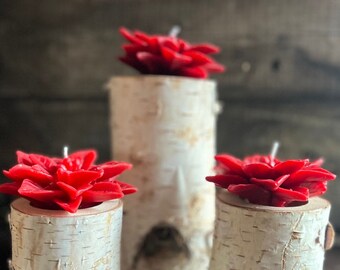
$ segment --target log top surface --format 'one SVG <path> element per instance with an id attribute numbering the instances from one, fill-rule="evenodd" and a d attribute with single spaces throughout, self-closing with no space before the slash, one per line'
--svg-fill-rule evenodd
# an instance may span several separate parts
<path id="1" fill-rule="evenodd" d="M 39 208 L 32 206 L 28 200 L 23 198 L 19 198 L 12 202 L 11 208 L 23 213 L 35 216 L 61 217 L 74 217 L 94 215 L 105 212 L 108 212 L 121 207 L 123 203 L 120 199 L 110 201 L 106 201 L 98 205 L 88 208 L 80 209 L 75 213 L 70 213 L 66 211 L 62 210 L 52 210 Z"/>
<path id="2" fill-rule="evenodd" d="M 217 192 L 217 199 L 222 202 L 230 205 L 256 211 L 265 211 L 270 212 L 268 211 L 283 212 L 290 212 L 311 211 L 316 210 L 324 208 L 328 208 L 332 205 L 327 200 L 320 197 L 313 197 L 309 199 L 308 203 L 299 206 L 289 207 L 281 207 L 267 206 L 252 204 L 229 192 L 220 188 Z"/>
<path id="3" fill-rule="evenodd" d="M 144 74 L 140 74 L 138 75 L 124 75 L 114 76 L 110 78 L 107 88 L 118 81 L 136 81 L 140 82 L 141 80 L 144 81 L 156 82 L 163 81 L 172 81 L 176 83 L 177 82 L 185 82 L 189 83 L 192 82 L 198 82 L 206 84 L 210 84 L 214 87 L 216 85 L 216 81 L 212 79 L 203 79 L 187 77 L 182 76 L 168 75 L 156 75 Z"/>

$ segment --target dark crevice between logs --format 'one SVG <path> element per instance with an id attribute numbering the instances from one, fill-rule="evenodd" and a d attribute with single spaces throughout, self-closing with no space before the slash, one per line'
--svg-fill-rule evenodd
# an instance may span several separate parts
<path id="1" fill-rule="evenodd" d="M 178 229 L 172 225 L 164 222 L 162 222 L 154 226 L 145 236 L 141 242 L 138 251 L 134 257 L 132 269 L 137 269 L 138 264 L 141 259 L 160 258 L 167 259 L 173 258 L 177 256 L 184 255 L 188 260 L 190 257 L 190 251 L 186 242 L 184 238 Z"/>

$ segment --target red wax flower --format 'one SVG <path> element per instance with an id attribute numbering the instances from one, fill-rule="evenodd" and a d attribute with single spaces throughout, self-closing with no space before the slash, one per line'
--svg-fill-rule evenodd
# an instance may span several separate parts
<path id="1" fill-rule="evenodd" d="M 216 169 L 217 175 L 205 177 L 208 181 L 213 182 L 218 186 L 226 189 L 230 192 L 238 195 L 242 198 L 247 200 L 251 203 L 263 205 L 276 206 L 280 207 L 292 205 L 297 202 L 307 202 L 309 197 L 321 195 L 326 192 L 327 186 L 327 181 L 334 180 L 336 176 L 330 172 L 320 167 L 323 164 L 321 159 L 310 163 L 308 159 L 300 160 L 288 160 L 284 161 L 268 156 L 255 155 L 246 157 L 242 160 L 230 155 L 222 154 L 215 157 L 218 162 Z"/>
<path id="2" fill-rule="evenodd" d="M 0 184 L 0 192 L 25 197 L 39 207 L 54 209 L 60 208 L 72 213 L 76 212 L 80 208 L 87 207 L 108 200 L 121 198 L 126 194 L 134 193 L 138 190 L 131 185 L 117 181 L 116 177 L 126 170 L 131 169 L 132 165 L 128 163 L 113 161 L 98 165 L 93 164 L 97 155 L 95 150 L 82 150 L 74 153 L 65 158 L 53 158 L 36 154 L 28 154 L 17 150 L 17 156 L 18 164 L 14 166 L 7 171 L 3 171 L 4 175 L 13 182 Z"/>
<path id="3" fill-rule="evenodd" d="M 132 33 L 125 28 L 120 28 L 120 32 L 122 35 L 129 43 L 122 46 L 125 52 L 125 56 L 118 58 L 123 62 L 131 66 L 140 72 L 144 74 L 173 75 L 200 78 L 207 78 L 210 72 L 215 73 L 223 72 L 225 70 L 224 66 L 218 63 L 207 55 L 217 53 L 221 50 L 218 47 L 211 44 L 191 44 L 188 42 L 173 36 L 149 35 L 140 31 L 135 31 Z"/>

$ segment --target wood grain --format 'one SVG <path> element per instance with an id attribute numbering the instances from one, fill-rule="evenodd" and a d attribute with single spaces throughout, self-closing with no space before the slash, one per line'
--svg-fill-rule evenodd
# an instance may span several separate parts
<path id="1" fill-rule="evenodd" d="M 241 156 L 256 152 L 267 153 L 273 140 L 281 140 L 280 157 L 325 157 L 327 168 L 339 174 L 338 163 L 340 159 L 340 117 L 339 101 L 340 97 L 340 51 L 338 47 L 340 36 L 340 1 L 324 0 L 321 5 L 319 0 L 257 0 L 206 0 L 187 1 L 171 0 L 166 3 L 155 0 L 83 0 L 40 0 L 33 2 L 18 0 L 0 0 L 0 168 L 8 168 L 15 161 L 14 150 L 19 149 L 59 155 L 62 147 L 66 142 L 72 149 L 94 147 L 99 150 L 101 160 L 110 159 L 107 94 L 102 87 L 112 75 L 136 74 L 116 60 L 123 40 L 117 32 L 119 26 L 124 25 L 132 29 L 137 28 L 152 33 L 167 33 L 173 24 L 179 24 L 183 30 L 180 36 L 194 42 L 208 41 L 221 46 L 222 52 L 217 59 L 229 67 L 228 73 L 214 77 L 219 82 L 219 94 L 225 105 L 224 112 L 219 118 L 218 133 L 218 151 L 226 151 Z M 340 229 L 339 199 L 340 185 L 338 181 L 330 183 L 327 195 L 333 205 L 331 219 L 336 229 Z"/>

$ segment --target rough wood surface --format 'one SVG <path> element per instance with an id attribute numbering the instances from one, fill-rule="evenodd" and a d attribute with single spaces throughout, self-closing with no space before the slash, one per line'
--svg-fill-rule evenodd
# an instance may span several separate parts
<path id="1" fill-rule="evenodd" d="M 133 77 L 113 77 L 109 84 L 111 105 L 112 151 L 114 159 L 129 161 L 135 168 L 126 174 L 125 180 L 137 186 L 139 190 L 135 197 L 126 199 L 123 232 L 122 269 L 165 270 L 206 270 L 210 258 L 211 240 L 214 218 L 214 186 L 204 180 L 205 176 L 211 174 L 214 165 L 215 143 L 215 125 L 218 108 L 216 97 L 215 85 L 213 81 L 191 79 L 169 76 L 137 76 Z"/>
<path id="2" fill-rule="evenodd" d="M 340 34 L 340 1 L 324 0 L 321 6 L 318 0 L 283 1 L 279 0 L 196 0 L 194 5 L 189 1 L 170 0 L 165 4 L 157 0 L 97 0 L 85 1 L 71 0 L 65 1 L 53 0 L 35 1 L 34 5 L 27 1 L 15 0 L 0 0 L 1 5 L 0 14 L 0 163 L 4 168 L 13 163 L 13 152 L 18 148 L 58 155 L 63 144 L 67 143 L 75 148 L 93 147 L 98 148 L 103 159 L 109 157 L 108 119 L 106 93 L 101 89 L 111 75 L 135 74 L 132 70 L 116 60 L 121 51 L 122 38 L 118 35 L 118 27 L 124 25 L 132 29 L 137 28 L 152 33 L 167 33 L 174 24 L 182 26 L 181 36 L 193 42 L 208 41 L 221 46 L 222 52 L 217 59 L 228 66 L 228 73 L 216 76 L 219 84 L 219 96 L 225 103 L 224 114 L 219 118 L 218 135 L 218 152 L 224 151 L 242 156 L 256 151 L 267 152 L 273 140 L 281 140 L 280 156 L 296 158 L 325 156 L 327 168 L 340 175 L 337 163 L 339 158 L 340 110 L 338 104 L 340 94 L 340 53 L 338 49 Z M 330 188 L 327 197 L 337 209 L 340 203 L 337 195 L 340 191 L 340 184 L 334 183 Z M 340 228 L 340 214 L 333 211 L 331 219 L 336 228 Z M 62 120 L 70 124 L 60 129 Z M 25 129 L 25 137 L 20 136 L 21 129 Z M 83 136 L 79 137 L 78 129 Z"/>
<path id="3" fill-rule="evenodd" d="M 16 160 L 15 151 L 18 149 L 29 152 L 34 152 L 54 156 L 61 156 L 62 152 L 63 146 L 68 145 L 71 152 L 80 149 L 94 148 L 98 150 L 99 154 L 99 158 L 98 162 L 110 160 L 109 143 L 108 110 L 107 99 L 103 98 L 93 99 L 41 99 L 37 98 L 17 99 L 0 99 L 0 128 L 1 132 L 0 139 L 0 161 L 1 169 L 9 168 L 15 164 Z M 3 176 L 0 176 L 0 181 L 5 180 Z"/>
<path id="4" fill-rule="evenodd" d="M 324 252 L 327 247 L 325 239 L 330 209 L 330 205 L 328 201 L 317 197 L 310 199 L 308 203 L 302 206 L 281 208 L 255 205 L 247 203 L 238 197 L 223 190 L 219 190 L 217 198 L 217 216 L 215 227 L 213 249 L 212 257 L 209 269 L 214 270 L 230 269 L 237 270 L 270 270 L 274 269 L 287 270 L 301 269 L 318 270 L 323 270 Z"/>
<path id="5" fill-rule="evenodd" d="M 122 202 L 119 200 L 105 202 L 97 206 L 85 209 L 80 209 L 74 214 L 70 214 L 64 211 L 39 209 L 31 206 L 29 201 L 21 198 L 14 201 L 11 205 L 10 223 L 12 236 L 12 265 L 15 270 L 69 270 L 92 269 L 107 269 L 116 270 L 120 269 L 120 246 L 122 215 Z"/>
<path id="6" fill-rule="evenodd" d="M 136 28 L 152 33 L 167 33 L 174 24 L 179 25 L 183 28 L 180 36 L 194 42 L 208 41 L 221 46 L 222 52 L 216 59 L 228 66 L 228 73 L 214 77 L 218 80 L 220 98 L 225 104 L 223 114 L 219 117 L 217 139 L 218 152 L 228 152 L 240 156 L 256 152 L 267 153 L 273 140 L 281 140 L 279 156 L 285 158 L 326 157 L 326 168 L 339 175 L 340 145 L 340 109 L 339 104 L 340 90 L 340 51 L 338 47 L 340 35 L 340 2 L 332 0 L 296 0 L 197 0 L 193 1 L 170 0 L 166 2 L 157 0 L 87 0 L 38 0 L 34 1 L 10 0 L 0 0 L 0 168 L 8 168 L 15 163 L 14 151 L 18 149 L 55 155 L 59 155 L 64 144 L 68 144 L 72 150 L 93 147 L 99 150 L 102 161 L 110 158 L 107 96 L 102 85 L 113 75 L 136 74 L 130 68 L 119 63 L 116 58 L 121 52 L 122 39 L 117 32 L 119 26 L 124 25 L 132 29 Z M 326 196 L 331 202 L 334 209 L 340 209 L 340 181 L 331 182 Z M 331 220 L 336 230 L 340 230 L 340 211 L 332 210 Z M 5 257 L 0 254 L 0 269 L 5 269 Z M 6 180 L 0 175 L 0 181 Z"/>
<path id="7" fill-rule="evenodd" d="M 339 21 L 340 1 L 325 0 L 321 6 L 318 0 L 283 1 L 277 0 L 209 0 L 196 0 L 194 5 L 189 1 L 170 0 L 166 5 L 160 0 L 131 0 L 121 1 L 117 0 L 65 1 L 52 0 L 38 1 L 33 5 L 29 2 L 18 0 L 2 0 L 0 37 L 1 71 L 0 96 L 48 96 L 79 97 L 105 95 L 100 90 L 104 81 L 111 75 L 134 73 L 115 59 L 121 52 L 120 46 L 123 40 L 117 32 L 118 27 L 123 25 L 153 33 L 167 33 L 174 23 L 183 28 L 181 36 L 194 42 L 207 41 L 222 46 L 222 53 L 216 57 L 229 67 L 229 74 L 217 76 L 222 89 L 228 89 L 228 95 L 221 94 L 223 98 L 232 95 L 260 96 L 289 94 L 296 95 L 316 93 L 326 96 L 340 96 L 338 90 L 340 66 L 340 54 L 337 48 L 340 36 Z"/>

